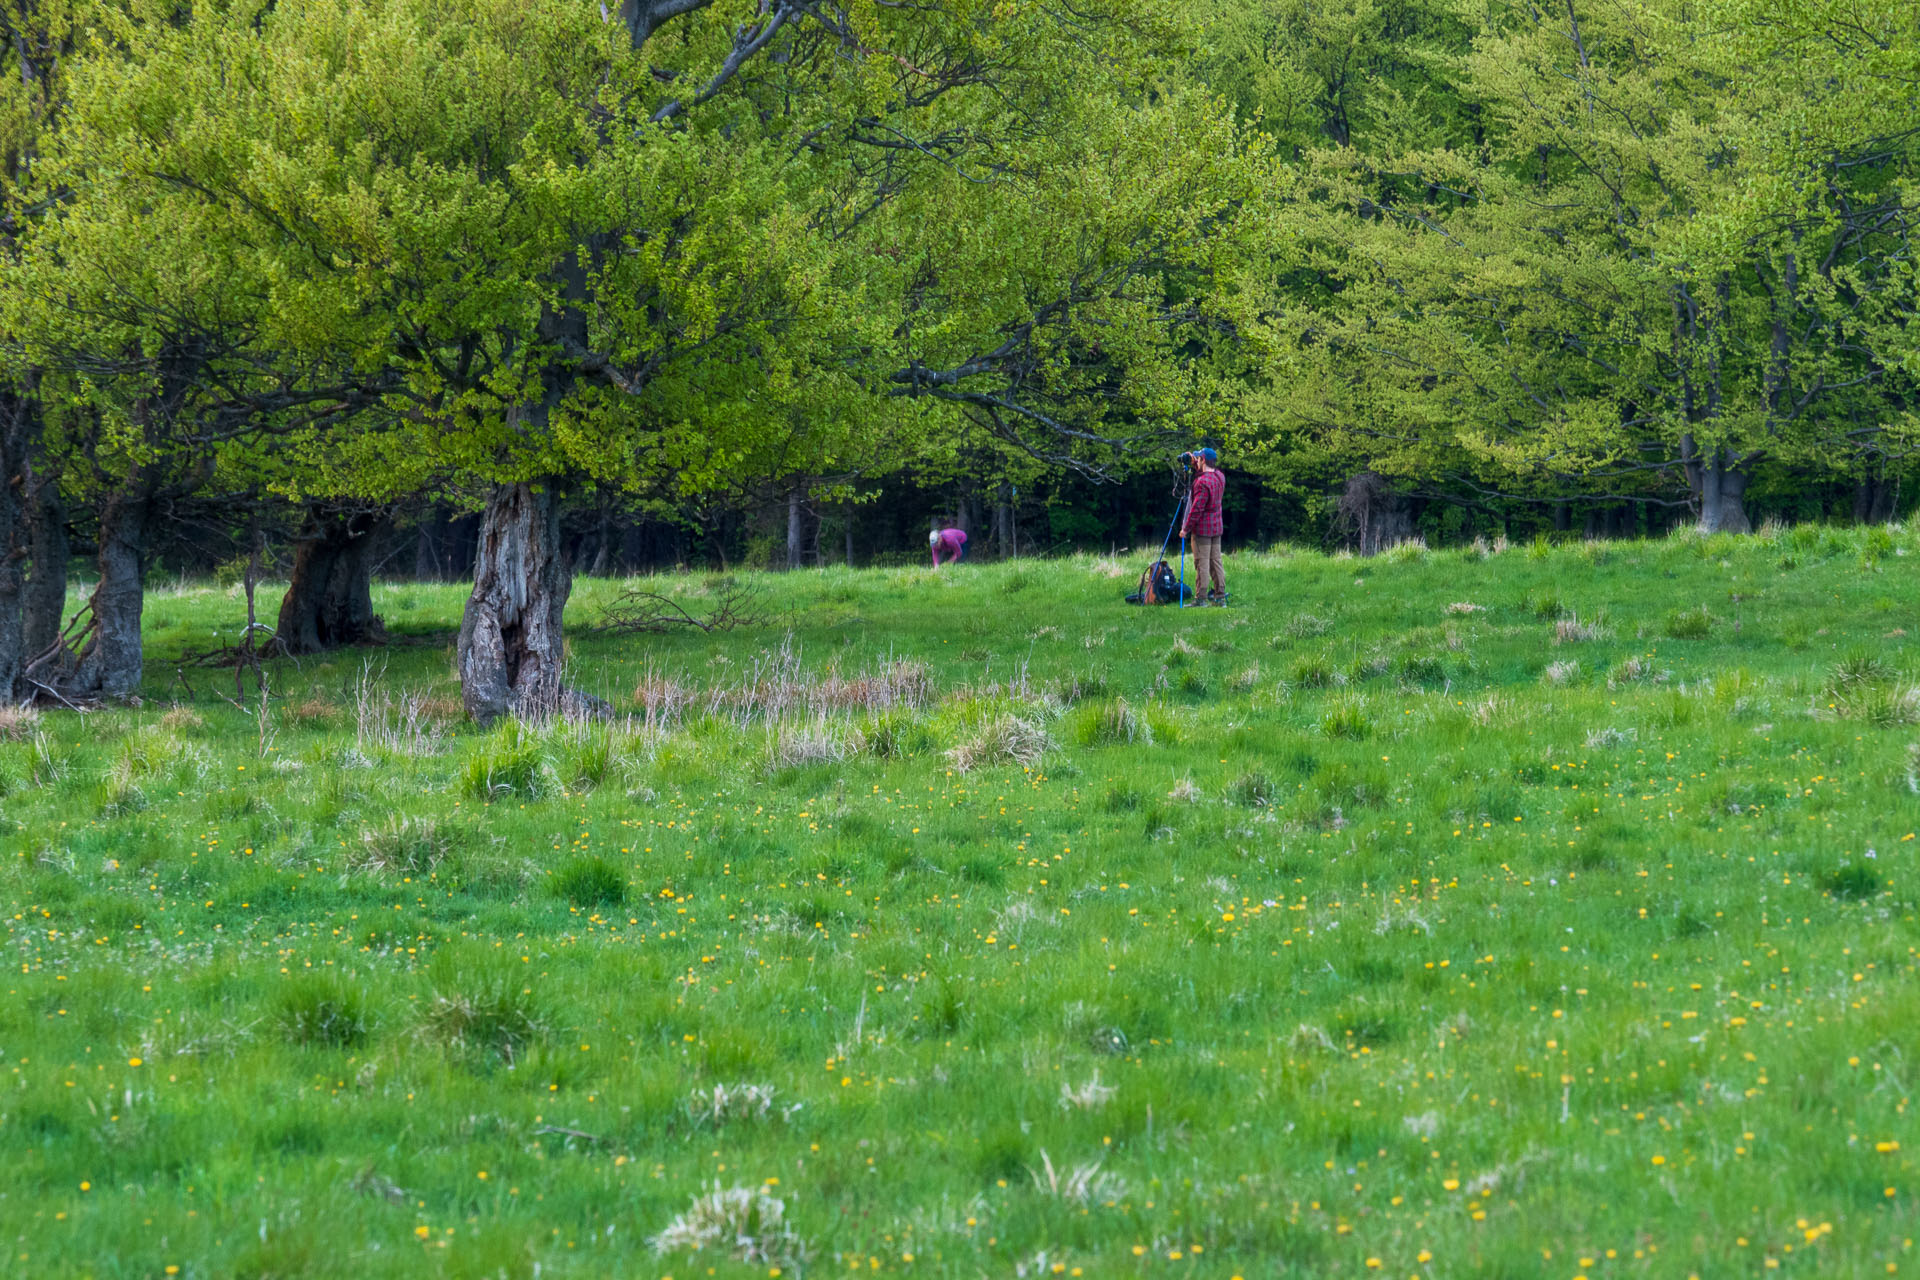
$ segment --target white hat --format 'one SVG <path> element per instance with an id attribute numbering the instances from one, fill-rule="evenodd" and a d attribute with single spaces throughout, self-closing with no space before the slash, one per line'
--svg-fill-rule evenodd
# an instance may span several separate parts
<path id="1" fill-rule="evenodd" d="M 929 532 L 929 545 L 934 546 L 939 544 L 941 540 L 941 533 L 937 529 Z"/>

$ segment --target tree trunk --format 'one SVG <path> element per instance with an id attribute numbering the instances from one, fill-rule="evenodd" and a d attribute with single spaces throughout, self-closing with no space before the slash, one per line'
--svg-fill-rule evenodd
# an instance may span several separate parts
<path id="1" fill-rule="evenodd" d="M 0 390 L 0 703 L 11 702 L 24 657 L 25 565 L 26 557 L 23 510 L 26 482 L 26 399 Z"/>
<path id="2" fill-rule="evenodd" d="M 1691 435 L 1684 435 L 1681 442 L 1687 473 L 1699 506 L 1698 528 L 1703 533 L 1751 533 L 1752 527 L 1743 507 L 1743 497 L 1750 478 L 1741 458 L 1723 446 L 1713 446 L 1703 453 L 1695 446 Z"/>
<path id="3" fill-rule="evenodd" d="M 802 499 L 802 488 L 797 482 L 789 490 L 787 506 L 786 568 L 791 571 L 802 567 L 804 555 L 804 519 Z"/>
<path id="4" fill-rule="evenodd" d="M 993 519 L 993 534 L 998 556 L 1011 559 L 1015 554 L 1013 542 L 1013 520 L 1010 485 L 1003 483 L 998 488 Z"/>
<path id="5" fill-rule="evenodd" d="M 449 537 L 451 523 L 441 506 L 435 503 L 422 512 L 418 518 L 413 577 L 418 581 L 443 580 L 447 575 L 443 549 Z"/>
<path id="6" fill-rule="evenodd" d="M 1343 529 L 1361 556 L 1371 556 L 1414 537 L 1416 532 L 1411 504 L 1405 496 L 1390 489 L 1385 478 L 1371 470 L 1352 476 L 1345 485 L 1335 513 L 1336 527 Z"/>
<path id="7" fill-rule="evenodd" d="M 24 628 L 24 657 L 29 659 L 48 650 L 58 640 L 64 619 L 70 553 L 65 502 L 55 477 L 43 474 L 35 476 L 26 510 L 28 550 L 31 570 L 26 586 Z"/>
<path id="8" fill-rule="evenodd" d="M 467 713 L 483 725 L 506 713 L 537 720 L 557 713 L 576 716 L 607 714 L 611 709 L 604 701 L 565 687 L 562 682 L 564 654 L 562 618 L 571 583 L 560 553 L 559 499 L 550 483 L 518 483 L 497 486 L 482 515 L 474 585 L 465 609 L 457 646 L 457 663 Z"/>
<path id="9" fill-rule="evenodd" d="M 136 478 L 108 498 L 100 514 L 96 564 L 100 576 L 90 599 L 90 617 L 82 646 L 77 653 L 63 648 L 38 657 L 26 673 L 36 684 L 67 700 L 133 697 L 140 686 L 143 656 L 141 628 L 146 541 L 154 497 L 143 480 Z"/>
<path id="10" fill-rule="evenodd" d="M 348 645 L 381 642 L 385 637 L 383 620 L 372 611 L 371 586 L 375 542 L 387 523 L 386 513 L 371 511 L 343 513 L 313 509 L 296 543 L 292 575 L 277 618 L 277 639 L 287 654 L 308 654 Z"/>
<path id="11" fill-rule="evenodd" d="M 612 558 L 613 523 L 611 503 L 603 497 L 599 505 L 596 553 L 587 572 L 591 577 L 605 577 L 610 569 Z"/>
<path id="12" fill-rule="evenodd" d="M 1856 483 L 1853 505 L 1853 519 L 1856 524 L 1883 524 L 1892 519 L 1894 512 L 1894 487 L 1884 477 L 1866 476 Z"/>

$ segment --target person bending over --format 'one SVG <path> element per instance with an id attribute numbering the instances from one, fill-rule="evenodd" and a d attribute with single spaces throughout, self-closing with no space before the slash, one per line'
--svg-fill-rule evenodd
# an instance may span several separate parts
<path id="1" fill-rule="evenodd" d="M 1181 534 L 1183 539 L 1191 539 L 1195 568 L 1195 591 L 1205 588 L 1203 605 L 1224 606 L 1226 599 L 1222 553 L 1224 476 L 1217 466 L 1217 452 L 1211 448 L 1203 448 L 1192 455 L 1196 472 Z"/>
<path id="2" fill-rule="evenodd" d="M 934 569 L 938 569 L 943 563 L 956 563 L 966 560 L 968 536 L 965 531 L 955 528 L 933 530 L 929 535 L 929 545 Z M 948 557 L 944 562 L 943 555 Z"/>

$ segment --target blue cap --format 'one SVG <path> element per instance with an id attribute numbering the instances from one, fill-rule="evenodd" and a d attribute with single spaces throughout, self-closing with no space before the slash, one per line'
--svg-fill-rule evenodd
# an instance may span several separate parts
<path id="1" fill-rule="evenodd" d="M 1217 464 L 1218 458 L 1217 452 L 1213 448 L 1210 447 L 1199 450 L 1199 455 L 1207 461 L 1209 465 Z"/>

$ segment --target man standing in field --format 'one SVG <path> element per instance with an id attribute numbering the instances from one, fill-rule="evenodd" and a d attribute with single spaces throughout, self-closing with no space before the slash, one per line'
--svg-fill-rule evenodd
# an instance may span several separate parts
<path id="1" fill-rule="evenodd" d="M 935 570 L 941 566 L 943 554 L 949 557 L 944 563 L 958 563 L 966 559 L 968 536 L 965 531 L 957 528 L 931 530 L 929 537 L 930 552 Z"/>
<path id="2" fill-rule="evenodd" d="M 1194 478 L 1181 535 L 1183 540 L 1191 537 L 1195 568 L 1195 590 L 1205 589 L 1205 597 L 1198 604 L 1224 607 L 1226 600 L 1222 555 L 1224 476 L 1217 466 L 1217 452 L 1211 448 L 1204 448 L 1191 455 L 1198 473 Z"/>

